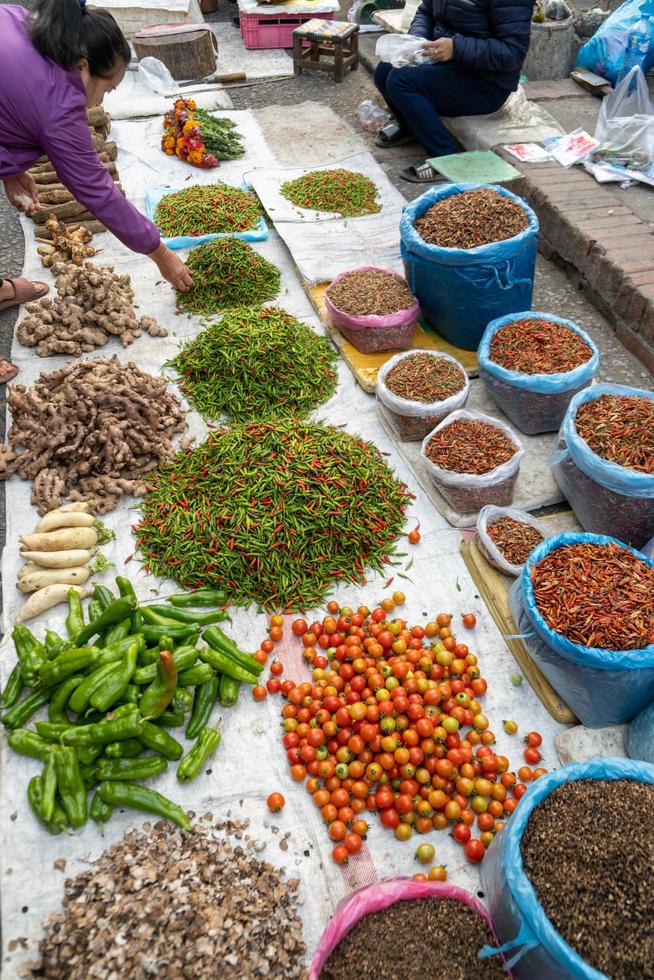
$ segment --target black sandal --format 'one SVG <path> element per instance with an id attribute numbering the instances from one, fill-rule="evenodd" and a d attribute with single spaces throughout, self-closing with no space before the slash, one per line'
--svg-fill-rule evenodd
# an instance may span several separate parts
<path id="1" fill-rule="evenodd" d="M 423 161 L 425 162 L 409 166 L 401 171 L 400 175 L 404 180 L 415 183 L 431 183 L 444 182 L 445 178 L 440 173 L 436 171 L 428 161 Z"/>
<path id="2" fill-rule="evenodd" d="M 414 142 L 414 138 L 411 134 L 407 134 L 397 123 L 392 123 L 380 130 L 377 135 L 375 141 L 375 145 L 381 148 L 390 148 Z"/>

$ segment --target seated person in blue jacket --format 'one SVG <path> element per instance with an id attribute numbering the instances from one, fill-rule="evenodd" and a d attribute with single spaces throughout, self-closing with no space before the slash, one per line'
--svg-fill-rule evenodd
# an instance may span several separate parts
<path id="1" fill-rule="evenodd" d="M 441 120 L 441 114 L 448 117 L 489 114 L 498 110 L 518 85 L 521 68 L 529 47 L 531 20 L 534 0 L 422 0 L 408 33 L 425 39 L 425 53 L 434 60 L 421 65 L 393 68 L 389 63 L 381 62 L 375 71 L 374 82 L 395 116 L 396 123 L 386 127 L 377 135 L 377 146 L 392 147 L 417 139 L 431 158 L 457 152 L 457 146 Z M 413 182 L 432 182 L 439 176 L 428 163 L 423 162 L 402 171 L 402 176 Z"/>

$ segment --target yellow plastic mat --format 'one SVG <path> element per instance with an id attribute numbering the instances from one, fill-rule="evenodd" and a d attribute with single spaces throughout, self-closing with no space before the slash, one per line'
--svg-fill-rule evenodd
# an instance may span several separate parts
<path id="1" fill-rule="evenodd" d="M 329 283 L 324 283 L 316 286 L 304 285 L 309 298 L 344 360 L 358 383 L 367 392 L 374 394 L 378 370 L 397 352 L 386 352 L 374 354 L 366 354 L 359 351 L 351 344 L 335 326 L 329 323 L 326 311 L 324 295 Z M 413 348 L 436 350 L 454 357 L 464 368 L 471 378 L 477 374 L 478 366 L 476 352 L 456 348 L 435 332 L 426 330 L 417 323 L 413 340 Z"/>

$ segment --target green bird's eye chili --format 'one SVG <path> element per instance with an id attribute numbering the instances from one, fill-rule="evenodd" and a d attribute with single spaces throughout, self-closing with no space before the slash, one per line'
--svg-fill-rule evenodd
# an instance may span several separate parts
<path id="1" fill-rule="evenodd" d="M 575 415 L 575 426 L 579 435 L 597 455 L 604 459 L 637 471 L 654 474 L 654 401 L 641 396 L 623 396 L 603 394 L 580 405 Z"/>
<path id="2" fill-rule="evenodd" d="M 198 237 L 208 234 L 232 234 L 256 229 L 264 213 L 256 195 L 222 182 L 208 185 L 197 184 L 163 196 L 156 206 L 155 223 L 164 237 Z"/>
<path id="3" fill-rule="evenodd" d="M 487 533 L 503 557 L 512 565 L 523 565 L 526 561 L 534 547 L 543 540 L 543 536 L 537 528 L 510 517 L 505 516 L 488 525 Z"/>
<path id="4" fill-rule="evenodd" d="M 239 308 L 227 311 L 220 321 L 209 325 L 183 348 L 172 363 L 180 378 L 180 389 L 203 416 L 216 420 L 226 416 L 237 421 L 257 420 L 280 415 L 306 415 L 333 395 L 337 381 L 336 354 L 329 341 L 283 310 L 276 307 Z"/>
<path id="5" fill-rule="evenodd" d="M 187 264 L 193 275 L 194 285 L 188 293 L 178 293 L 178 307 L 186 312 L 200 314 L 212 314 L 233 306 L 256 306 L 273 300 L 279 291 L 281 278 L 279 270 L 245 242 L 235 238 L 221 238 L 194 248 L 187 260 Z"/>
<path id="6" fill-rule="evenodd" d="M 495 332 L 490 345 L 490 360 L 507 369 L 527 374 L 541 374 L 564 373 L 572 370 L 590 359 L 593 352 L 581 336 L 565 325 L 557 322 L 540 319 L 524 318 L 507 324 Z"/>
<path id="7" fill-rule="evenodd" d="M 373 181 L 365 175 L 344 169 L 325 170 L 313 171 L 293 180 L 285 182 L 281 187 L 281 194 L 300 208 L 340 214 L 345 217 L 377 213 L 382 209 L 377 199 L 377 190 Z"/>
<path id="8" fill-rule="evenodd" d="M 367 566 L 378 571 L 393 553 L 410 496 L 404 486 L 397 480 L 375 447 L 338 429 L 291 418 L 214 430 L 202 445 L 181 454 L 151 474 L 151 491 L 141 505 L 141 520 L 134 530 L 147 570 L 162 577 L 169 576 L 187 588 L 208 585 L 227 590 L 233 603 L 246 606 L 254 602 L 265 608 L 310 608 L 319 604 L 335 580 L 362 581 Z"/>

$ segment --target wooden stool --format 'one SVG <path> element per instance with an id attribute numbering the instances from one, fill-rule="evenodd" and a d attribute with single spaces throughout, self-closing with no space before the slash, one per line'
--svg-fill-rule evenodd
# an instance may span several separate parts
<path id="1" fill-rule="evenodd" d="M 358 38 L 359 26 L 348 22 L 338 22 L 313 18 L 293 31 L 293 55 L 294 73 L 298 75 L 305 71 L 322 71 L 331 73 L 337 82 L 342 82 L 346 69 L 355 70 L 358 66 Z"/>

